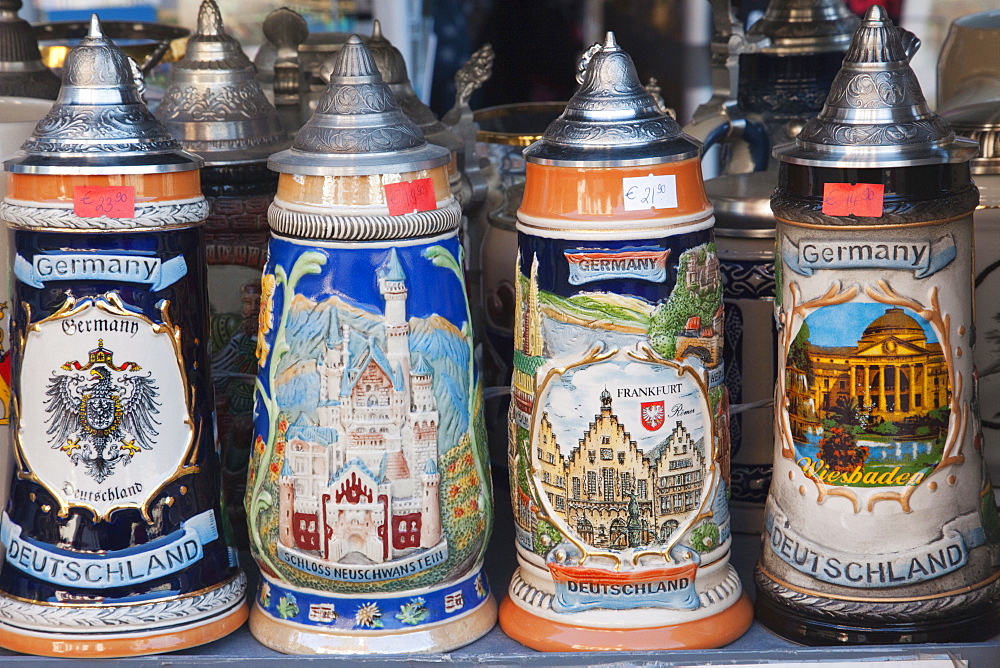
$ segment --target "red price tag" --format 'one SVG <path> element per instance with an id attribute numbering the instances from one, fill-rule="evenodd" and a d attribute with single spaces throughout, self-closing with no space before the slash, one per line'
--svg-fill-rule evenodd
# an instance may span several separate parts
<path id="1" fill-rule="evenodd" d="M 822 213 L 832 216 L 845 216 L 852 215 L 868 217 L 880 217 L 883 213 L 884 184 L 860 183 L 856 184 L 838 183 L 825 183 Z"/>
<path id="2" fill-rule="evenodd" d="M 74 186 L 74 214 L 81 217 L 133 218 L 135 214 L 134 201 L 134 186 Z"/>
<path id="3" fill-rule="evenodd" d="M 432 178 L 425 178 L 411 181 L 383 185 L 390 217 L 411 213 L 417 211 L 427 211 L 436 209 L 436 202 Z"/>

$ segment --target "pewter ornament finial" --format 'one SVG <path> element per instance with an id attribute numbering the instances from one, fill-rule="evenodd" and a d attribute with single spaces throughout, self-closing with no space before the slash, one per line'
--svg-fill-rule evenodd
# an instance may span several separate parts
<path id="1" fill-rule="evenodd" d="M 495 54 L 490 43 L 487 43 L 474 52 L 467 63 L 457 71 L 455 76 L 456 92 L 456 99 L 455 106 L 465 106 L 472 95 L 491 75 Z"/>
<path id="2" fill-rule="evenodd" d="M 214 0 L 203 0 L 200 7 L 198 19 L 198 33 L 202 35 L 219 35 L 224 31 L 223 22 L 219 8 Z"/>
<path id="3" fill-rule="evenodd" d="M 374 39 L 384 39 L 381 28 L 380 19 L 374 19 L 371 37 Z"/>
<path id="4" fill-rule="evenodd" d="M 617 48 L 618 46 L 615 35 L 613 31 L 607 31 L 605 39 L 604 48 Z"/>
<path id="5" fill-rule="evenodd" d="M 888 15 L 885 9 L 881 6 L 876 4 L 871 6 L 866 12 L 863 20 L 866 22 L 883 22 L 888 20 Z"/>
<path id="6" fill-rule="evenodd" d="M 587 68 L 594 55 L 602 50 L 604 46 L 598 42 L 590 46 L 582 56 L 578 64 L 575 78 L 578 84 L 582 84 L 584 80 Z M 613 37 L 613 32 L 608 34 Z"/>
<path id="7" fill-rule="evenodd" d="M 283 7 L 272 11 L 265 19 L 262 26 L 264 36 L 280 50 L 289 48 L 297 49 L 298 45 L 305 41 L 309 34 L 308 28 L 305 19 L 295 11 Z"/>
<path id="8" fill-rule="evenodd" d="M 98 15 L 96 13 L 92 13 L 90 20 L 89 31 L 87 36 L 91 38 L 99 38 L 104 37 Z"/>

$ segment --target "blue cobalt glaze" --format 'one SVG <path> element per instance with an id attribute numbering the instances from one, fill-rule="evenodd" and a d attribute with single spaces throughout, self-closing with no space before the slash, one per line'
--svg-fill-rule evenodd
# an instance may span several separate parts
<path id="1" fill-rule="evenodd" d="M 44 419 L 51 445 L 24 440 L 21 459 L 3 519 L 2 536 L 9 557 L 0 574 L 0 590 L 25 599 L 55 602 L 74 600 L 121 602 L 166 598 L 204 589 L 236 576 L 238 569 L 226 541 L 227 522 L 219 510 L 218 462 L 214 440 L 214 421 L 205 343 L 207 304 L 203 286 L 205 274 L 201 228 L 195 227 L 165 232 L 93 233 L 14 231 L 12 235 L 18 266 L 44 268 L 27 282 L 14 272 L 13 380 L 15 425 L 27 414 Z M 159 388 L 147 423 L 135 423 L 144 434 L 123 430 L 121 439 L 139 441 L 139 448 L 119 448 L 117 460 L 101 476 L 90 475 L 87 461 L 70 457 L 83 448 L 61 448 L 55 424 L 63 407 L 50 402 L 29 407 L 27 384 L 40 374 L 49 391 L 63 378 L 71 378 L 74 385 L 86 384 L 94 375 L 109 374 L 118 382 L 117 400 L 128 407 L 128 376 L 141 376 L 157 383 L 144 329 L 167 324 L 161 307 L 167 303 L 170 323 L 179 337 L 177 361 L 186 378 L 192 438 L 190 449 L 174 458 L 180 463 L 167 471 L 152 465 L 151 457 L 163 436 L 180 426 L 167 421 L 167 411 L 177 400 Z M 47 349 L 25 363 L 32 344 L 29 332 L 47 319 L 57 315 L 70 299 L 79 305 L 118 302 L 131 316 L 85 320 L 57 318 L 66 347 Z M 138 343 L 133 348 L 103 343 L 120 328 Z M 108 352 L 110 365 L 87 358 L 75 354 L 77 348 Z M 60 481 L 35 471 L 41 458 L 65 475 Z M 80 422 L 70 426 L 65 439 L 86 445 Z M 159 267 L 160 290 L 147 281 L 155 264 Z M 111 271 L 116 266 L 142 267 L 131 276 Z M 87 393 L 74 392 L 77 407 Z M 111 460 L 111 445 L 103 452 Z M 150 447 L 141 447 L 144 436 Z"/>

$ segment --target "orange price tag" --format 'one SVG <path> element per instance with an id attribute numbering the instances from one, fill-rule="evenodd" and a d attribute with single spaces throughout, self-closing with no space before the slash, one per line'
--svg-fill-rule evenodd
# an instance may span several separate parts
<path id="1" fill-rule="evenodd" d="M 412 181 L 387 184 L 383 185 L 390 216 L 394 216 L 412 213 L 416 211 L 427 211 L 436 209 L 436 202 L 432 178 L 425 178 Z"/>
<path id="2" fill-rule="evenodd" d="M 74 212 L 77 216 L 86 217 L 133 218 L 135 214 L 134 201 L 134 186 L 74 186 Z"/>
<path id="3" fill-rule="evenodd" d="M 832 216 L 845 216 L 852 215 L 868 217 L 880 217 L 883 211 L 884 185 L 863 183 L 854 184 L 842 183 L 825 183 L 822 210 L 824 214 Z"/>

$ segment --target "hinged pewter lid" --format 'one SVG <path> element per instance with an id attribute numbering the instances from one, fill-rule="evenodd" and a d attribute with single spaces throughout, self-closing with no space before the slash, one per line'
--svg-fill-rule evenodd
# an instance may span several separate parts
<path id="1" fill-rule="evenodd" d="M 988 101 L 949 110 L 941 115 L 950 124 L 955 132 L 979 143 L 979 155 L 971 161 L 971 170 L 973 174 L 983 175 L 992 174 L 1000 174 L 1000 100 Z"/>
<path id="2" fill-rule="evenodd" d="M 137 174 L 188 171 L 201 168 L 201 158 L 184 151 L 146 107 L 140 92 L 141 76 L 136 65 L 103 33 L 96 13 L 91 19 L 88 35 L 66 56 L 63 83 L 55 103 L 17 153 L 3 163 L 8 172 L 40 174 Z"/>
<path id="3" fill-rule="evenodd" d="M 972 159 L 978 151 L 976 143 L 956 135 L 945 121 L 928 107 L 916 77 L 909 64 L 907 51 L 901 31 L 894 26 L 883 8 L 875 5 L 868 10 L 852 41 L 823 108 L 818 116 L 807 121 L 795 141 L 775 147 L 773 155 L 783 162 L 811 166 L 838 168 L 880 168 L 963 162 Z"/>
<path id="4" fill-rule="evenodd" d="M 421 101 L 413 89 L 408 76 L 406 64 L 401 52 L 382 34 L 380 21 L 375 19 L 372 33 L 367 41 L 367 45 L 382 77 L 394 95 L 404 114 L 418 126 L 428 142 L 446 147 L 453 151 L 460 151 L 463 147 L 461 139 L 445 127 L 430 108 Z"/>
<path id="5" fill-rule="evenodd" d="M 255 70 L 236 39 L 226 33 L 220 12 L 214 0 L 203 0 L 199 11 L 197 32 L 188 42 L 185 56 L 173 66 L 168 88 L 155 114 L 185 149 L 199 154 L 208 166 L 244 163 L 263 162 L 272 154 L 287 147 L 290 142 L 280 123 L 276 109 L 270 104 L 255 77 Z"/>
<path id="6" fill-rule="evenodd" d="M 23 4 L 21 0 L 0 0 L 0 95 L 53 99 L 57 96 L 60 84 L 59 78 L 43 64 L 36 37 L 30 24 L 17 15 Z"/>
<path id="7" fill-rule="evenodd" d="M 846 7 L 843 0 L 771 0 L 763 17 L 747 30 L 747 42 L 757 45 L 751 49 L 763 53 L 786 55 L 846 51 L 852 37 L 861 20 Z"/>
<path id="8" fill-rule="evenodd" d="M 646 165 L 677 161 L 697 157 L 701 149 L 700 142 L 683 133 L 678 123 L 663 111 L 640 81 L 631 57 L 619 47 L 612 32 L 608 32 L 604 43 L 592 45 L 581 61 L 582 75 L 576 77 L 582 84 L 559 117 L 549 125 L 541 139 L 524 150 L 526 161 L 538 164 L 572 167 L 609 167 Z"/>
<path id="9" fill-rule="evenodd" d="M 278 172 L 309 175 L 361 175 L 410 172 L 446 165 L 450 160 L 450 154 L 445 148 L 427 143 L 417 126 L 403 113 L 377 68 L 370 52 L 357 35 L 352 35 L 332 60 L 330 79 L 313 115 L 297 134 L 291 148 L 272 156 L 268 162 L 269 167 Z"/>

